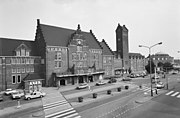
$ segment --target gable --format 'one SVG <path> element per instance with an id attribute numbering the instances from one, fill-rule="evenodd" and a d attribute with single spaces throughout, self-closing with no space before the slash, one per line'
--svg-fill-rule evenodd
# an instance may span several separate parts
<path id="1" fill-rule="evenodd" d="M 103 55 L 114 55 L 114 54 L 110 48 L 107 44 L 103 38 L 102 42 L 100 42 L 101 45 L 103 49 Z"/>

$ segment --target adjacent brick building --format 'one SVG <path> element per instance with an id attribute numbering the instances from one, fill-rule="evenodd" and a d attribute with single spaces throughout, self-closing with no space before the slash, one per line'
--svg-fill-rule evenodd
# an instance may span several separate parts
<path id="1" fill-rule="evenodd" d="M 145 57 L 139 53 L 129 53 L 129 62 L 130 68 L 132 72 L 141 72 L 145 70 L 145 64 L 146 66 Z"/>

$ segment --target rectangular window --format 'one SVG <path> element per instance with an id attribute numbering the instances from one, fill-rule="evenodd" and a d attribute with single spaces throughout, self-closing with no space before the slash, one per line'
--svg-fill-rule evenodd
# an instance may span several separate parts
<path id="1" fill-rule="evenodd" d="M 16 60 L 17 59 L 11 58 L 11 64 L 15 64 Z"/>
<path id="2" fill-rule="evenodd" d="M 21 64 L 25 64 L 25 58 L 21 58 Z"/>
<path id="3" fill-rule="evenodd" d="M 76 53 L 72 53 L 72 60 L 76 60 Z"/>
<path id="4" fill-rule="evenodd" d="M 12 75 L 12 84 L 16 84 L 16 76 L 14 75 Z"/>
<path id="5" fill-rule="evenodd" d="M 26 51 L 26 56 L 29 56 L 29 51 Z"/>
<path id="6" fill-rule="evenodd" d="M 19 68 L 17 68 L 17 73 L 20 73 L 21 71 L 21 69 Z"/>
<path id="7" fill-rule="evenodd" d="M 28 73 L 30 72 L 30 68 L 28 66 L 26 69 L 27 74 Z"/>
<path id="8" fill-rule="evenodd" d="M 17 75 L 17 83 L 21 83 L 21 75 Z"/>
<path id="9" fill-rule="evenodd" d="M 31 72 L 34 72 L 34 67 L 32 67 L 31 70 Z"/>
<path id="10" fill-rule="evenodd" d="M 55 60 L 62 60 L 62 53 L 60 52 L 56 52 L 55 56 Z"/>
<path id="11" fill-rule="evenodd" d="M 60 61 L 55 61 L 55 68 L 59 68 L 62 67 L 62 62 Z"/>
<path id="12" fill-rule="evenodd" d="M 20 64 L 20 58 L 17 58 L 16 61 L 17 64 Z"/>
<path id="13" fill-rule="evenodd" d="M 34 64 L 34 59 L 32 57 L 30 60 L 30 64 Z"/>
<path id="14" fill-rule="evenodd" d="M 22 73 L 25 73 L 25 68 L 22 68 Z"/>
<path id="15" fill-rule="evenodd" d="M 20 56 L 20 51 L 16 51 L 16 56 Z"/>
<path id="16" fill-rule="evenodd" d="M 21 49 L 21 56 L 25 56 L 25 49 Z"/>
<path id="17" fill-rule="evenodd" d="M 82 51 L 82 46 L 77 46 L 77 51 L 80 52 Z"/>
<path id="18" fill-rule="evenodd" d="M 16 69 L 14 68 L 12 68 L 12 73 L 16 73 Z"/>

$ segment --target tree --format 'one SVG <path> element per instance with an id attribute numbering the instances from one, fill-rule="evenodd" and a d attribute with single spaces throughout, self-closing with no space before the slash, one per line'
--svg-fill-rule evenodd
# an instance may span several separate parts
<path id="1" fill-rule="evenodd" d="M 161 62 L 158 62 L 157 66 L 159 67 L 163 67 L 165 65 Z"/>
<path id="2" fill-rule="evenodd" d="M 152 59 L 151 62 L 151 72 L 154 73 L 155 72 L 154 67 L 155 69 L 155 65 Z M 148 61 L 148 65 L 145 66 L 146 71 L 149 73 L 150 73 L 150 61 Z"/>
<path id="3" fill-rule="evenodd" d="M 172 70 L 173 69 L 173 65 L 169 62 L 165 62 L 163 65 L 164 70 L 167 71 Z"/>

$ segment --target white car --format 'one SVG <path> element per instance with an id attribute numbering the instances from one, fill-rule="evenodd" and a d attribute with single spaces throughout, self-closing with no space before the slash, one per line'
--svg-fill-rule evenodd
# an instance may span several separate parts
<path id="1" fill-rule="evenodd" d="M 10 95 L 10 94 L 18 92 L 17 90 L 10 89 L 6 89 L 5 94 L 6 95 Z"/>
<path id="2" fill-rule="evenodd" d="M 98 86 L 107 84 L 103 81 L 100 81 L 95 84 Z"/>
<path id="3" fill-rule="evenodd" d="M 159 89 L 166 87 L 165 86 L 162 82 L 158 82 L 157 84 L 156 82 L 156 88 Z"/>
<path id="4" fill-rule="evenodd" d="M 77 85 L 77 89 L 81 89 L 89 87 L 88 86 L 88 84 L 86 83 L 81 83 L 81 85 L 80 83 L 78 87 Z"/>
<path id="5" fill-rule="evenodd" d="M 13 99 L 20 98 L 24 96 L 24 92 L 17 91 L 17 92 L 11 94 L 12 98 Z"/>
<path id="6" fill-rule="evenodd" d="M 30 94 L 26 94 L 24 98 L 27 100 L 33 99 L 36 98 L 43 97 L 47 94 L 46 93 L 38 91 L 34 92 Z"/>

